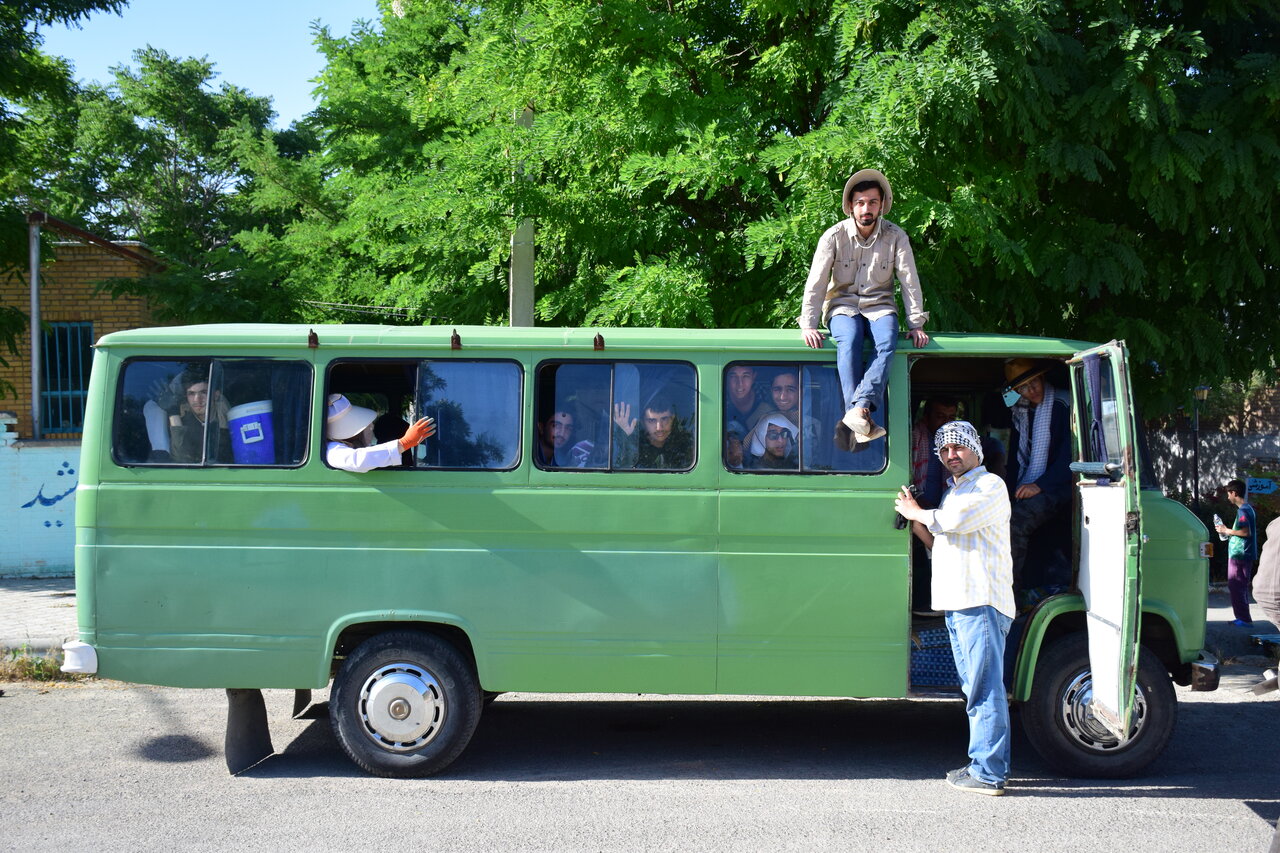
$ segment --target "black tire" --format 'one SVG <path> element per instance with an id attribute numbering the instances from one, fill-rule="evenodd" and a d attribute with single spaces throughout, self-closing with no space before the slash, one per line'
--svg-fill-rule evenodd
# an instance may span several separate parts
<path id="1" fill-rule="evenodd" d="M 1022 711 L 1022 725 L 1034 749 L 1056 770 L 1072 777 L 1117 778 L 1132 776 L 1146 767 L 1164 750 L 1172 734 L 1177 716 L 1177 699 L 1169 675 L 1157 657 L 1143 646 L 1139 650 L 1135 703 L 1130 738 L 1123 745 L 1086 711 L 1091 684 L 1087 637 L 1081 632 L 1056 641 L 1042 653 L 1036 668 L 1031 694 Z"/>
<path id="2" fill-rule="evenodd" d="M 412 631 L 394 631 L 371 637 L 356 648 L 344 661 L 335 678 L 329 707 L 335 735 L 349 757 L 364 770 L 379 777 L 416 778 L 438 773 L 455 760 L 469 743 L 480 717 L 481 695 L 472 665 L 450 643 L 436 636 Z"/>

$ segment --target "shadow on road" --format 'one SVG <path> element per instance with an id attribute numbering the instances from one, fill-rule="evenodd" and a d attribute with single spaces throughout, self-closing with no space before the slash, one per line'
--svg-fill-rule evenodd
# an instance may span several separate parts
<path id="1" fill-rule="evenodd" d="M 599 780 L 929 779 L 963 763 L 967 736 L 966 718 L 959 702 L 890 700 L 592 701 L 500 699 L 486 709 L 468 750 L 438 780 L 529 782 Z M 1048 797 L 1186 797 L 1246 800 L 1260 817 L 1274 824 L 1280 816 L 1280 804 L 1238 777 L 1240 769 L 1275 757 L 1258 755 L 1254 738 L 1223 737 L 1222 731 L 1265 732 L 1274 724 L 1274 704 L 1182 704 L 1176 730 L 1167 751 L 1139 778 L 1124 780 L 1069 779 L 1051 770 L 1028 745 L 1015 718 L 1013 790 Z M 363 776 L 346 758 L 326 719 L 315 719 L 278 755 L 246 774 L 263 778 Z"/>
<path id="2" fill-rule="evenodd" d="M 146 738 L 136 747 L 135 752 L 139 757 L 152 761 L 171 763 L 179 763 L 199 761 L 221 752 L 201 738 L 182 734 L 170 734 Z"/>

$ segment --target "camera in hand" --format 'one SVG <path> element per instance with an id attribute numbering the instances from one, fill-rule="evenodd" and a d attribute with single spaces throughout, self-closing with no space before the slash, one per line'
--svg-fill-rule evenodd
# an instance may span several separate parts
<path id="1" fill-rule="evenodd" d="M 909 525 L 907 520 L 900 512 L 895 512 L 894 523 L 894 528 L 898 530 L 904 529 Z M 914 498 L 918 499 L 922 491 L 912 483 L 904 487 Z"/>

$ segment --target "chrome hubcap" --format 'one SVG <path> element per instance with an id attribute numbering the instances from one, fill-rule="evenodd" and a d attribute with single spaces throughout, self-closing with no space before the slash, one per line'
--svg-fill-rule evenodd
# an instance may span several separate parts
<path id="1" fill-rule="evenodd" d="M 1090 707 L 1092 699 L 1092 678 L 1089 670 L 1084 670 L 1076 675 L 1063 690 L 1060 703 L 1061 721 L 1067 733 L 1078 745 L 1095 752 L 1109 752 L 1122 746 L 1118 738 L 1095 716 Z M 1142 690 L 1135 684 L 1129 739 L 1135 738 L 1145 723 L 1147 708 Z"/>
<path id="2" fill-rule="evenodd" d="M 384 749 L 396 752 L 408 752 L 421 748 L 437 736 L 445 719 L 446 709 L 443 690 L 434 675 L 424 668 L 407 663 L 393 663 L 380 668 L 363 683 L 359 698 L 359 711 L 366 735 Z"/>

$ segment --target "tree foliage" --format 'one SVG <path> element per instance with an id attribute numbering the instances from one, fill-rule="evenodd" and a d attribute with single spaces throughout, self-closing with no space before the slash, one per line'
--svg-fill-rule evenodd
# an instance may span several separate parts
<path id="1" fill-rule="evenodd" d="M 118 11 L 125 5 L 124 0 L 6 0 L 0 6 L 0 278 L 22 270 L 27 259 L 25 211 L 10 176 L 25 172 L 42 153 L 25 145 L 22 136 L 30 124 L 21 102 L 66 103 L 71 88 L 69 72 L 65 62 L 42 53 L 39 27 L 60 24 L 74 25 L 94 11 Z M 12 307 L 0 306 L 0 346 L 6 352 L 16 352 L 16 339 L 28 323 L 26 316 Z"/>
<path id="2" fill-rule="evenodd" d="M 226 82 L 213 89 L 214 65 L 206 59 L 178 58 L 152 47 L 133 52 L 134 64 L 114 67 L 112 84 L 79 87 L 68 104 L 29 103 L 27 143 L 48 151 L 22 179 L 26 195 L 59 216 L 116 240 L 143 240 L 165 266 L 160 273 L 141 279 L 123 279 L 111 284 L 112 291 L 142 293 L 150 297 L 161 317 L 201 321 L 291 317 L 290 303 L 279 286 L 236 242 L 236 235 L 259 225 L 262 217 L 248 204 L 253 180 L 235 157 L 235 140 L 242 135 L 266 136 L 272 115 L 270 101 Z"/>
<path id="3" fill-rule="evenodd" d="M 630 2 L 398 0 L 385 6 L 380 25 L 360 24 L 345 38 L 317 32 L 327 61 L 313 122 L 320 150 L 303 158 L 281 156 L 268 139 L 242 136 L 239 155 L 254 174 L 253 203 L 280 225 L 258 228 L 244 244 L 295 292 L 311 291 L 319 301 L 398 307 L 419 320 L 495 322 L 505 315 L 510 234 L 523 216 L 536 222 L 538 322 L 705 326 L 792 325 L 815 238 L 838 217 L 842 182 L 856 167 L 881 167 L 895 184 L 894 218 L 912 235 L 934 329 L 1130 340 L 1150 395 L 1169 397 L 1205 378 L 1243 375 L 1275 364 L 1277 239 L 1274 215 L 1280 171 L 1277 3 L 1227 0 L 1003 0 L 921 4 L 904 0 L 702 0 Z M 526 108 L 534 112 L 531 128 L 514 120 Z"/>
<path id="4" fill-rule="evenodd" d="M 66 128 L 32 103 L 31 145 L 53 151 L 23 179 L 117 236 L 138 236 L 159 250 L 172 270 L 155 297 L 175 314 L 201 320 L 239 317 L 499 322 L 505 317 L 511 233 L 523 218 L 536 223 L 538 322 L 569 325 L 792 326 L 817 235 L 839 217 L 839 191 L 852 169 L 879 166 L 895 184 L 893 218 L 912 235 L 933 329 L 1129 340 L 1148 399 L 1173 400 L 1194 385 L 1275 368 L 1280 322 L 1274 309 L 1280 246 L 1274 213 L 1280 182 L 1279 0 L 597 0 L 382 0 L 379 18 L 342 35 L 316 30 L 325 59 L 316 112 L 283 134 L 266 130 L 269 104 L 231 86 L 211 91 L 209 63 L 143 52 L 139 71 L 120 70 L 112 87 L 82 92 Z"/>

